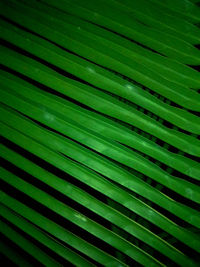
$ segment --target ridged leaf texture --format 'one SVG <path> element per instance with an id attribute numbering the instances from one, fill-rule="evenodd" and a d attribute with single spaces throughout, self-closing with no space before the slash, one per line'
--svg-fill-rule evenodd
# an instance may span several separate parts
<path id="1" fill-rule="evenodd" d="M 200 0 L 90 0 L 0 0 L 1 65 L 0 76 L 0 132 L 1 136 L 0 153 L 1 160 L 0 175 L 1 188 L 0 199 L 0 230 L 1 234 L 0 249 L 2 266 L 14 265 L 23 266 L 107 266 L 111 267 L 134 266 L 199 266 L 200 262 L 200 115 L 200 48 Z"/>

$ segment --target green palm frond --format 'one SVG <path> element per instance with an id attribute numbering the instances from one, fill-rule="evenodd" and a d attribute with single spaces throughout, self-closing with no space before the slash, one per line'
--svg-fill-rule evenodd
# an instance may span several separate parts
<path id="1" fill-rule="evenodd" d="M 197 0 L 170 0 L 160 1 L 134 0 L 97 0 L 61 0 L 57 1 L 35 0 L 1 0 L 0 4 L 1 56 L 0 84 L 0 131 L 1 135 L 0 154 L 1 159 L 0 176 L 1 185 L 0 200 L 0 230 L 1 234 L 0 249 L 4 266 L 14 264 L 20 266 L 149 266 L 198 266 L 200 262 L 200 166 L 199 162 L 200 150 L 200 93 L 200 74 L 199 70 L 200 60 L 200 9 Z"/>

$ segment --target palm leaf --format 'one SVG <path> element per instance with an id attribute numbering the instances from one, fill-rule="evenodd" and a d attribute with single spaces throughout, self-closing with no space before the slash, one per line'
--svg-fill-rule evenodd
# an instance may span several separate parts
<path id="1" fill-rule="evenodd" d="M 200 261 L 200 215 L 199 211 L 200 195 L 199 181 L 200 177 L 200 138 L 200 98 L 199 94 L 200 76 L 198 69 L 200 55 L 198 47 L 200 38 L 198 1 L 171 1 L 143 0 L 139 1 L 103 0 L 95 1 L 75 0 L 45 1 L 4 0 L 0 3 L 1 16 L 0 23 L 2 44 L 0 52 L 2 68 L 0 72 L 1 117 L 0 125 L 2 140 L 0 147 L 0 155 L 2 162 L 0 169 L 0 178 L 2 189 L 0 195 L 0 226 L 2 238 L 0 245 L 0 251 L 6 264 L 11 264 L 10 260 L 20 266 L 34 266 L 38 264 L 48 266 L 177 266 L 197 266 Z"/>

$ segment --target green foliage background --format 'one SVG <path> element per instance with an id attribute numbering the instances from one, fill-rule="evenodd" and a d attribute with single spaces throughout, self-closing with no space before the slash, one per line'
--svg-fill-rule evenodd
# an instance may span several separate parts
<path id="1" fill-rule="evenodd" d="M 0 91 L 0 131 L 1 135 L 0 154 L 2 165 L 0 169 L 1 192 L 0 197 L 0 227 L 1 237 L 0 246 L 2 267 L 11 264 L 21 266 L 149 266 L 199 266 L 200 262 L 200 186 L 200 166 L 199 162 L 200 150 L 200 75 L 199 71 L 200 59 L 200 9 L 198 0 L 133 0 L 60 0 L 56 1 L 50 0 L 1 0 L 0 5 L 1 50 Z"/>

